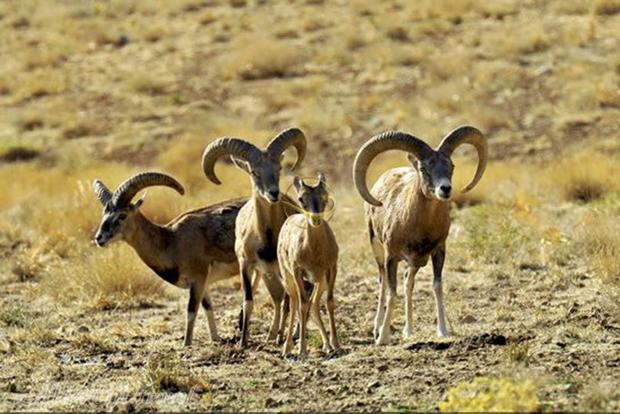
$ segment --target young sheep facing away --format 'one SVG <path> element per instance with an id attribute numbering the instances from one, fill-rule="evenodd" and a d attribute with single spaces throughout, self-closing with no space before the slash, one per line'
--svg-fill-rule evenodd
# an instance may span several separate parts
<path id="1" fill-rule="evenodd" d="M 289 205 L 295 202 L 280 195 L 279 185 L 282 157 L 285 150 L 294 146 L 298 156 L 293 169 L 303 160 L 306 152 L 306 140 L 302 131 L 296 128 L 291 128 L 280 133 L 270 141 L 264 151 L 243 139 L 228 137 L 220 138 L 208 145 L 203 154 L 202 162 L 203 170 L 208 179 L 217 184 L 222 184 L 214 172 L 215 164 L 219 158 L 230 156 L 236 166 L 245 171 L 251 177 L 253 189 L 251 197 L 241 209 L 236 221 L 235 240 L 235 250 L 239 263 L 244 294 L 244 299 L 241 320 L 241 335 L 240 346 L 244 348 L 248 344 L 250 318 L 253 307 L 253 295 L 259 281 L 263 279 L 271 297 L 274 307 L 274 315 L 267 339 L 281 342 L 288 306 L 288 301 L 280 279 L 277 251 L 277 241 L 281 227 L 288 216 L 295 213 L 295 209 L 281 201 L 284 197 Z"/>
<path id="2" fill-rule="evenodd" d="M 355 184 L 360 194 L 367 203 L 365 211 L 371 245 L 379 270 L 380 290 L 374 328 L 375 343 L 380 345 L 389 343 L 390 323 L 396 297 L 398 263 L 404 260 L 407 264 L 405 275 L 405 304 L 406 322 L 403 333 L 405 337 L 412 335 L 412 294 L 415 276 L 419 268 L 426 265 L 430 254 L 434 272 L 433 291 L 436 303 L 437 321 L 437 330 L 439 337 L 448 335 L 445 319 L 442 286 L 442 272 L 446 250 L 445 243 L 450 227 L 449 202 L 452 192 L 451 180 L 454 166 L 450 158 L 456 148 L 462 144 L 471 144 L 476 148 L 479 160 L 477 170 L 473 179 L 463 191 L 469 191 L 479 182 L 485 170 L 487 161 L 487 143 L 481 132 L 471 126 L 462 126 L 450 132 L 435 150 L 418 138 L 402 132 L 386 132 L 372 138 L 361 147 L 355 159 L 353 171 Z M 371 161 L 380 153 L 395 149 L 407 151 L 413 168 L 400 168 L 392 169 L 383 174 L 373 187 L 374 195 L 370 193 L 366 184 L 366 172 Z M 389 297 L 386 305 L 386 292 L 389 288 Z"/>
<path id="3" fill-rule="evenodd" d="M 185 346 L 191 346 L 196 315 L 201 303 L 206 311 L 211 339 L 215 342 L 220 341 L 216 328 L 209 291 L 209 284 L 238 274 L 238 266 L 234 250 L 234 232 L 237 215 L 247 199 L 232 200 L 184 213 L 166 225 L 162 226 L 152 223 L 139 210 L 145 198 L 132 203 L 132 200 L 139 191 L 151 186 L 167 186 L 184 195 L 184 189 L 178 181 L 168 175 L 152 172 L 143 172 L 132 177 L 120 184 L 116 191 L 112 192 L 99 180 L 94 181 L 93 188 L 97 197 L 104 207 L 101 222 L 96 232 L 94 242 L 101 248 L 116 240 L 124 240 L 133 248 L 145 264 L 151 268 L 159 277 L 176 286 L 190 290 L 184 341 Z"/>
<path id="4" fill-rule="evenodd" d="M 299 351 L 300 358 L 306 358 L 306 333 L 309 310 L 317 324 L 322 338 L 323 348 L 326 351 L 339 349 L 334 313 L 334 288 L 337 271 L 338 245 L 330 226 L 322 217 L 329 202 L 325 176 L 320 174 L 318 184 L 314 187 L 306 184 L 299 177 L 295 177 L 294 184 L 300 205 L 306 214 L 298 214 L 289 217 L 281 228 L 278 243 L 278 253 L 280 269 L 285 288 L 290 298 L 290 317 L 286 339 L 283 350 L 284 355 L 290 354 L 293 343 L 293 334 L 296 314 L 300 320 Z M 331 333 L 328 337 L 320 315 L 320 300 L 325 289 L 327 293 L 327 307 Z M 305 286 L 306 281 L 314 284 L 314 288 L 309 299 Z"/>

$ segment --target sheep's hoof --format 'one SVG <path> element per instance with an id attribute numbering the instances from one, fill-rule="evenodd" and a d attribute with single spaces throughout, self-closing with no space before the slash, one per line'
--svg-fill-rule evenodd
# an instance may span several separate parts
<path id="1" fill-rule="evenodd" d="M 408 338 L 414 335 L 411 329 L 407 327 L 405 327 L 402 333 L 404 338 Z"/>
<path id="2" fill-rule="evenodd" d="M 385 337 L 381 337 L 381 336 L 375 340 L 375 344 L 378 346 L 388 345 L 389 343 L 389 337 L 386 335 Z"/>
<path id="3" fill-rule="evenodd" d="M 442 338 L 451 336 L 450 335 L 450 333 L 446 330 L 442 330 L 438 329 L 437 333 L 438 337 Z"/>

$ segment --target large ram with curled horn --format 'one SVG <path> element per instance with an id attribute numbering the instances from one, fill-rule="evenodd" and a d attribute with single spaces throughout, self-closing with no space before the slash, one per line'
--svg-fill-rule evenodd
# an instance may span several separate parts
<path id="1" fill-rule="evenodd" d="M 133 248 L 145 264 L 164 280 L 176 286 L 190 290 L 184 341 L 185 346 L 191 346 L 196 315 L 201 304 L 206 310 L 211 338 L 214 342 L 220 341 L 214 319 L 212 302 L 209 295 L 209 287 L 211 283 L 238 274 L 238 266 L 234 250 L 234 233 L 235 221 L 242 206 L 248 199 L 232 200 L 187 212 L 163 226 L 153 223 L 139 211 L 145 197 L 133 202 L 134 197 L 143 189 L 153 186 L 168 186 L 183 195 L 184 190 L 181 184 L 174 178 L 165 174 L 154 172 L 142 172 L 122 182 L 113 193 L 101 181 L 95 180 L 93 184 L 94 192 L 103 206 L 103 214 L 93 242 L 102 247 L 116 240 L 124 240 Z"/>
<path id="2" fill-rule="evenodd" d="M 294 204 L 292 200 L 281 194 L 279 186 L 282 156 L 285 150 L 294 146 L 298 155 L 293 169 L 303 160 L 306 152 L 306 140 L 303 132 L 295 127 L 282 132 L 270 141 L 265 150 L 261 149 L 241 138 L 226 137 L 220 138 L 208 145 L 203 154 L 202 164 L 204 172 L 208 179 L 217 184 L 221 183 L 214 170 L 216 161 L 223 157 L 230 156 L 236 166 L 245 171 L 251 178 L 253 189 L 252 195 L 248 201 L 241 209 L 237 218 L 235 234 L 235 251 L 238 257 L 244 295 L 244 300 L 241 317 L 241 347 L 246 346 L 248 341 L 248 329 L 253 306 L 253 293 L 262 278 L 265 282 L 274 306 L 274 315 L 267 339 L 281 342 L 288 310 L 288 300 L 281 281 L 277 255 L 277 242 L 280 230 L 287 217 L 296 211 L 289 205 Z M 287 198 L 283 204 L 282 198 Z M 254 276 L 254 282 L 250 279 Z"/>
<path id="3" fill-rule="evenodd" d="M 462 126 L 449 133 L 435 150 L 418 138 L 402 132 L 386 132 L 372 138 L 361 147 L 356 157 L 353 170 L 354 182 L 360 194 L 367 203 L 365 210 L 371 246 L 379 269 L 380 288 L 374 328 L 375 343 L 380 345 L 389 343 L 390 325 L 396 297 L 398 262 L 405 261 L 407 265 L 405 276 L 405 304 L 406 322 L 403 332 L 405 337 L 412 335 L 412 293 L 415 276 L 419 268 L 425 265 L 431 256 L 434 276 L 433 291 L 436 303 L 438 336 L 448 336 L 444 312 L 442 284 L 442 273 L 446 249 L 446 240 L 450 226 L 449 203 L 452 193 L 451 181 L 454 168 L 451 157 L 455 149 L 462 144 L 470 144 L 476 148 L 479 160 L 475 176 L 463 191 L 469 191 L 479 182 L 485 170 L 487 162 L 487 143 L 481 132 L 472 126 Z M 366 174 L 370 163 L 378 154 L 389 150 L 401 150 L 407 152 L 413 168 L 395 168 L 384 173 L 375 184 L 371 194 L 366 184 Z"/>

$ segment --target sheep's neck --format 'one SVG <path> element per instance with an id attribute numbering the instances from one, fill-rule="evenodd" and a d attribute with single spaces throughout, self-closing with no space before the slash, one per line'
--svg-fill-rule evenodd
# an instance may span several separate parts
<path id="1" fill-rule="evenodd" d="M 258 234 L 264 234 L 266 229 L 271 229 L 276 238 L 283 223 L 286 219 L 286 215 L 283 208 L 283 204 L 281 202 L 271 203 L 264 199 L 255 192 L 252 197 L 252 200 L 254 207 L 255 220 L 254 221 Z"/>
<path id="2" fill-rule="evenodd" d="M 136 252 L 146 265 L 157 272 L 164 271 L 174 266 L 167 249 L 170 244 L 170 234 L 169 230 L 151 222 L 138 211 L 135 214 L 130 224 L 124 233 L 124 239 Z"/>
<path id="3" fill-rule="evenodd" d="M 424 215 L 429 219 L 442 217 L 448 213 L 449 209 L 449 203 L 439 200 L 434 197 L 427 197 L 423 192 L 421 180 L 415 180 L 410 186 L 408 196 L 408 205 L 413 206 L 417 208 L 410 208 L 405 210 L 406 212 L 419 218 L 420 213 L 424 212 Z"/>
<path id="4" fill-rule="evenodd" d="M 312 249 L 312 243 L 321 243 L 325 238 L 325 223 L 322 219 L 318 226 L 313 226 L 307 221 L 309 220 L 305 220 L 305 228 L 306 235 L 305 240 L 310 246 Z"/>

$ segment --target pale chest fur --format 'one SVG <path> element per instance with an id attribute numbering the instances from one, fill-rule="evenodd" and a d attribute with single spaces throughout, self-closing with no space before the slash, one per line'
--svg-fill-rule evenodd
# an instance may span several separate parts
<path id="1" fill-rule="evenodd" d="M 305 277 L 314 283 L 317 277 L 321 277 L 325 271 L 336 265 L 338 256 L 338 246 L 334 235 L 328 223 L 323 222 L 317 227 L 310 227 L 303 216 L 292 216 L 284 225 L 281 232 L 278 249 L 280 253 L 280 259 L 289 272 L 293 273 L 297 270 L 303 270 Z"/>
<path id="2" fill-rule="evenodd" d="M 448 203 L 426 198 L 420 191 L 416 191 L 418 177 L 416 171 L 404 168 L 392 170 L 384 175 L 377 183 L 375 187 L 377 191 L 377 198 L 383 202 L 383 207 L 373 207 L 367 206 L 366 214 L 372 228 L 373 235 L 394 257 L 420 259 L 421 263 L 425 262 L 425 258 L 439 246 L 443 244 L 449 232 L 450 223 Z"/>

